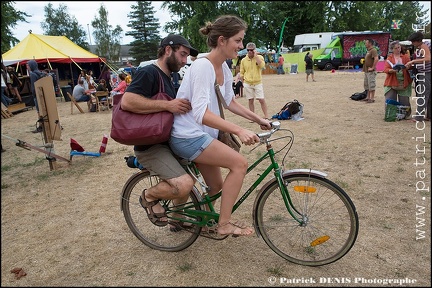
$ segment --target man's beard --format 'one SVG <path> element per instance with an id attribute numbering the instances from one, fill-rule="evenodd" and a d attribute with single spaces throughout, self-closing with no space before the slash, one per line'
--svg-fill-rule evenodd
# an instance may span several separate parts
<path id="1" fill-rule="evenodd" d="M 179 72 L 182 67 L 181 65 L 177 60 L 174 53 L 172 53 L 170 57 L 167 58 L 166 64 L 170 72 Z"/>

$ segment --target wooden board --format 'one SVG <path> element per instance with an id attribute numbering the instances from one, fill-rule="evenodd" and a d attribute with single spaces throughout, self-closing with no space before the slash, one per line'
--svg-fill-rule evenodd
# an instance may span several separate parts
<path id="1" fill-rule="evenodd" d="M 57 104 L 52 77 L 48 76 L 40 79 L 35 82 L 35 86 L 36 94 L 37 99 L 39 108 L 39 115 L 45 120 L 44 124 L 48 124 L 50 132 L 50 136 L 47 143 L 51 143 L 51 140 L 57 140 L 61 141 L 61 127 L 57 108 Z"/>

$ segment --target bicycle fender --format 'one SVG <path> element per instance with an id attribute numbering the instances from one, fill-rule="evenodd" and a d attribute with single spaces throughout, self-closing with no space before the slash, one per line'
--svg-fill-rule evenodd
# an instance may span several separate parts
<path id="1" fill-rule="evenodd" d="M 293 175 L 300 174 L 310 174 L 321 178 L 325 178 L 327 177 L 327 173 L 318 170 L 310 169 L 300 169 L 302 168 L 298 169 L 284 170 L 282 174 L 283 176 L 288 175 L 290 175 L 295 174 Z"/>
<path id="2" fill-rule="evenodd" d="M 284 170 L 282 173 L 282 177 L 292 175 L 307 174 L 315 176 L 319 178 L 326 178 L 327 174 L 324 172 L 318 170 L 310 169 L 304 169 L 300 168 L 298 169 Z M 257 195 L 258 196 L 269 186 L 277 180 L 273 176 L 273 178 L 268 181 L 268 182 L 264 184 Z"/>

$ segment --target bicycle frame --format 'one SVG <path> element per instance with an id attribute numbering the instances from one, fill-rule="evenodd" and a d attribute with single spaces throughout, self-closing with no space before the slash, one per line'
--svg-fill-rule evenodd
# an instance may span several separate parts
<path id="1" fill-rule="evenodd" d="M 297 171 L 312 173 L 321 177 L 325 177 L 324 173 L 318 171 L 303 169 L 299 169 L 288 171 L 283 171 L 275 159 L 275 152 L 268 138 L 271 134 L 268 131 L 267 133 L 258 134 L 261 138 L 261 143 L 265 143 L 267 152 L 263 155 L 247 168 L 247 172 L 246 175 L 252 171 L 262 162 L 268 158 L 271 162 L 269 165 L 253 184 L 246 190 L 233 206 L 232 213 L 234 213 L 241 205 L 272 171 L 277 182 L 286 207 L 290 215 L 300 224 L 303 222 L 301 214 L 294 206 L 290 197 L 289 192 L 283 182 L 283 177 L 286 173 L 299 172 Z M 175 220 L 180 220 L 203 226 L 207 225 L 207 223 L 216 224 L 219 218 L 219 214 L 216 212 L 212 202 L 213 202 L 222 196 L 222 190 L 210 197 L 207 192 L 208 188 L 204 182 L 197 166 L 192 161 L 188 165 L 189 173 L 195 178 L 200 185 L 203 192 L 204 193 L 196 195 L 199 201 L 199 205 L 202 207 L 208 207 L 209 212 L 205 209 L 199 210 L 187 208 L 192 207 L 185 204 L 179 205 L 179 209 L 171 210 L 166 214 L 175 213 L 184 216 L 192 216 L 202 220 L 198 222 L 190 219 L 179 218 L 172 216 L 171 218 Z M 274 181 L 271 180 L 260 190 L 262 191 L 270 183 Z M 302 187 L 302 189 L 308 189 L 308 187 Z"/>

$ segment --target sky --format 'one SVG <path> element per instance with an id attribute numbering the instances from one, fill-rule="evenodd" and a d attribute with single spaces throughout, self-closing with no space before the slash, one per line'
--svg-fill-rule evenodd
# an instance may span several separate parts
<path id="1" fill-rule="evenodd" d="M 79 1 L 50 1 L 53 5 L 53 9 L 58 9 L 60 3 L 64 3 L 67 7 L 68 12 L 76 18 L 79 23 L 88 35 L 92 33 L 91 20 L 98 15 L 98 11 L 102 3 L 103 3 L 108 12 L 109 24 L 113 27 L 120 25 L 123 30 L 123 37 L 121 44 L 126 45 L 135 39 L 129 36 L 125 36 L 125 32 L 130 31 L 130 28 L 126 26 L 129 22 L 127 15 L 131 12 L 130 6 L 136 4 L 136 1 L 87 1 L 83 2 Z M 18 22 L 14 36 L 21 41 L 27 36 L 30 30 L 35 34 L 44 34 L 40 24 L 44 19 L 44 8 L 48 2 L 44 1 L 16 1 L 14 4 L 15 9 L 26 13 L 32 16 L 26 20 L 30 23 L 22 22 Z M 162 27 L 171 19 L 169 12 L 160 8 L 162 1 L 152 1 L 156 17 L 159 21 L 161 29 L 159 32 L 162 38 L 168 34 L 162 31 Z M 420 1 L 424 8 L 430 10 L 431 5 L 429 1 Z M 87 40 L 89 43 L 94 44 L 92 36 Z"/>
<path id="2" fill-rule="evenodd" d="M 125 45 L 134 40 L 132 36 L 125 36 L 125 32 L 132 30 L 126 25 L 130 22 L 127 15 L 131 12 L 131 5 L 136 5 L 136 1 L 87 1 L 83 2 L 79 1 L 49 1 L 53 6 L 54 9 L 58 9 L 60 2 L 67 6 L 67 11 L 76 18 L 78 22 L 86 32 L 87 36 L 90 29 L 90 36 L 92 32 L 91 20 L 98 15 L 98 11 L 103 3 L 108 13 L 109 24 L 114 28 L 119 24 L 123 30 L 123 37 L 121 44 Z M 22 22 L 18 22 L 14 32 L 14 36 L 21 41 L 27 36 L 30 30 L 35 34 L 43 34 L 43 30 L 41 24 L 45 18 L 44 8 L 49 3 L 46 1 L 15 1 L 13 7 L 17 10 L 24 12 L 30 15 L 27 20 L 30 23 Z M 161 37 L 165 37 L 168 33 L 162 31 L 162 28 L 171 18 L 168 12 L 160 8 L 162 1 L 152 1 L 156 17 L 159 21 L 161 29 L 159 32 Z M 92 37 L 86 40 L 93 45 L 95 43 Z"/>

